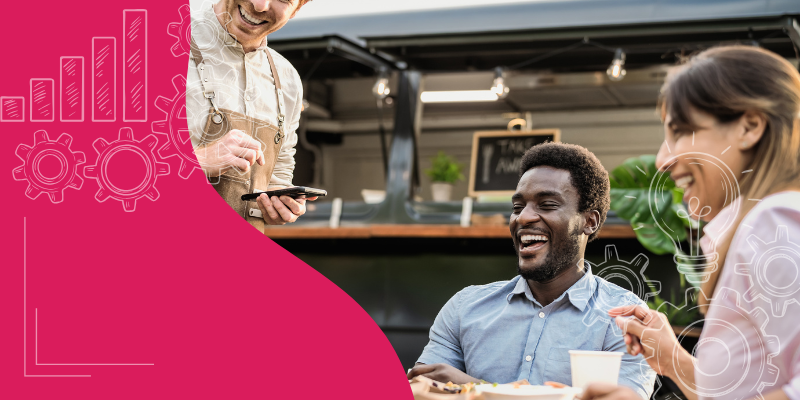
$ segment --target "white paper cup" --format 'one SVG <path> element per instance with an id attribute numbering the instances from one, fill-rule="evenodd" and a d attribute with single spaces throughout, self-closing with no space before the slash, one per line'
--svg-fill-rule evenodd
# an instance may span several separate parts
<path id="1" fill-rule="evenodd" d="M 572 387 L 584 389 L 589 383 L 600 382 L 609 383 L 614 385 L 618 384 L 619 373 L 621 365 L 622 352 L 589 351 L 575 350 L 569 350 L 570 356 L 572 380 Z"/>

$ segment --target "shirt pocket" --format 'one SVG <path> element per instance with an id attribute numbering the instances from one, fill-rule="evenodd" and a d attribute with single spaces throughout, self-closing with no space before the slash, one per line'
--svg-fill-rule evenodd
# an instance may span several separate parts
<path id="1" fill-rule="evenodd" d="M 569 351 L 573 348 L 551 348 L 548 355 L 545 369 L 543 372 L 543 382 L 550 381 L 558 382 L 568 385 L 572 385 L 571 374 L 571 365 Z"/>

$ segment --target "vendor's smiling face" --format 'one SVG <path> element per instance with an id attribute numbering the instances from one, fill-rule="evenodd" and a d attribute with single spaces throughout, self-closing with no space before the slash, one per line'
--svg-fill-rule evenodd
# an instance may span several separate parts
<path id="1" fill-rule="evenodd" d="M 216 13 L 226 12 L 230 15 L 231 19 L 227 26 L 228 31 L 242 44 L 255 43 L 260 44 L 268 34 L 276 31 L 285 25 L 296 13 L 298 9 L 302 6 L 303 0 L 223 0 L 215 6 Z"/>
<path id="2" fill-rule="evenodd" d="M 582 233 L 586 220 L 583 214 L 579 212 L 579 193 L 572 183 L 569 171 L 540 165 L 529 170 L 519 179 L 516 191 L 512 198 L 513 212 L 510 218 L 509 225 L 518 257 L 518 271 L 524 278 L 536 281 L 549 281 L 566 268 L 573 267 L 580 261 L 587 239 Z"/>

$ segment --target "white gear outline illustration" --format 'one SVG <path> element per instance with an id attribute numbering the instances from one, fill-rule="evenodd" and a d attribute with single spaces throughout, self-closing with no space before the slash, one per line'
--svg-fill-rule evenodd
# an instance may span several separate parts
<path id="1" fill-rule="evenodd" d="M 167 135 L 167 140 L 165 144 L 158 149 L 159 156 L 163 159 L 175 156 L 180 158 L 179 176 L 184 179 L 188 179 L 192 172 L 197 169 L 202 170 L 192 148 L 190 153 L 187 149 L 187 142 L 191 142 L 191 134 L 186 123 L 188 118 L 186 104 L 187 83 L 185 77 L 179 74 L 172 78 L 172 83 L 177 93 L 171 98 L 160 96 L 155 100 L 155 106 L 166 114 L 167 119 L 152 122 L 151 128 L 154 133 Z"/>
<path id="2" fill-rule="evenodd" d="M 178 10 L 181 20 L 180 22 L 169 23 L 168 26 L 167 33 L 177 39 L 177 42 L 172 46 L 171 51 L 174 57 L 178 57 L 190 53 L 191 29 L 191 10 L 189 4 L 183 4 Z"/>
<path id="3" fill-rule="evenodd" d="M 98 153 L 97 164 L 85 167 L 84 174 L 86 178 L 95 179 L 100 187 L 94 198 L 99 202 L 103 202 L 110 198 L 121 201 L 125 212 L 131 212 L 135 211 L 137 200 L 142 197 L 147 197 L 152 201 L 158 200 L 159 194 L 155 185 L 158 176 L 169 175 L 169 164 L 156 161 L 154 149 L 158 142 L 156 136 L 151 134 L 139 141 L 135 141 L 131 127 L 124 127 L 119 130 L 118 139 L 110 143 L 101 137 L 94 141 L 93 146 Z M 144 162 L 147 170 L 145 177 L 137 187 L 130 189 L 117 188 L 109 179 L 107 168 L 109 162 L 117 153 L 126 151 L 133 152 L 139 156 Z"/>
<path id="4" fill-rule="evenodd" d="M 639 299 L 645 302 L 652 297 L 660 293 L 662 284 L 658 281 L 648 280 L 645 274 L 650 259 L 644 254 L 640 252 L 631 262 L 620 259 L 615 245 L 611 244 L 606 246 L 604 251 L 605 259 L 602 263 L 592 265 L 593 274 L 606 280 L 620 278 L 628 284 L 631 288 L 615 285 L 626 289 Z M 601 304 L 592 311 L 585 314 L 582 323 L 588 327 L 599 321 L 610 324 L 611 320 L 607 313 L 612 308 L 623 304 Z M 622 333 L 617 328 L 613 328 L 616 333 Z M 632 304 L 639 304 L 632 297 Z M 588 279 L 585 285 L 589 284 Z"/>
<path id="5" fill-rule="evenodd" d="M 770 242 L 766 242 L 754 234 L 747 237 L 746 241 L 755 252 L 754 256 L 749 263 L 738 263 L 734 266 L 736 274 L 747 276 L 751 285 L 744 295 L 744 299 L 750 303 L 760 297 L 771 304 L 771 309 L 773 317 L 783 317 L 789 304 L 799 302 L 794 296 L 800 289 L 800 266 L 798 262 L 800 258 L 800 245 L 790 242 L 788 227 L 784 225 L 779 225 L 776 230 L 775 239 Z M 767 270 L 774 261 L 790 262 L 797 272 L 793 281 L 782 287 L 777 286 L 767 278 Z M 766 297 L 763 293 L 767 293 L 772 296 L 772 299 Z"/>
<path id="6" fill-rule="evenodd" d="M 51 202 L 55 204 L 62 203 L 64 196 L 63 192 L 67 188 L 73 188 L 79 191 L 83 184 L 83 179 L 77 172 L 78 166 L 85 163 L 85 156 L 83 152 L 70 150 L 73 139 L 69 134 L 63 133 L 55 140 L 50 140 L 45 129 L 34 132 L 34 147 L 19 143 L 14 154 L 23 161 L 23 165 L 17 167 L 12 170 L 13 179 L 17 181 L 28 180 L 28 187 L 25 192 L 26 196 L 32 200 L 36 199 L 41 193 L 47 193 Z M 40 162 L 47 157 L 53 157 L 58 160 L 60 167 L 59 173 L 53 177 L 45 176 L 40 169 Z"/>
<path id="7" fill-rule="evenodd" d="M 214 13 L 218 18 L 220 14 L 225 22 L 223 28 L 228 34 L 221 40 L 217 34 L 220 25 L 219 20 L 215 19 L 210 21 L 204 18 L 204 14 L 209 7 L 213 9 L 214 3 L 210 1 L 205 1 L 195 13 L 191 13 L 188 19 L 190 27 L 188 33 L 190 36 L 186 38 L 188 40 L 186 50 L 190 52 L 191 47 L 191 37 L 195 37 L 195 44 L 194 48 L 200 51 L 206 65 L 220 65 L 225 61 L 225 57 L 221 50 L 219 52 L 211 51 L 214 47 L 218 45 L 222 47 L 236 47 L 237 41 L 234 35 L 229 32 L 227 27 L 234 18 L 227 11 L 219 14 Z M 210 36 L 211 42 L 206 43 L 202 40 Z M 205 35 L 200 32 L 207 32 L 210 34 Z M 178 43 L 178 47 L 186 45 Z M 185 23 L 183 19 L 179 24 Z M 179 7 L 179 13 L 183 12 Z M 195 35 L 191 34 L 195 31 Z"/>
<path id="8" fill-rule="evenodd" d="M 173 84 L 176 88 L 177 93 L 172 100 L 160 96 L 156 103 L 158 109 L 168 108 L 173 111 L 176 106 L 185 107 L 187 124 L 191 127 L 190 120 L 200 123 L 195 125 L 204 126 L 206 119 L 210 118 L 212 107 L 210 102 L 203 94 L 203 87 L 198 80 L 187 85 L 181 75 L 176 75 L 173 79 Z M 232 90 L 215 90 L 215 101 L 218 108 L 229 109 L 235 109 L 235 102 L 237 98 L 243 104 L 248 95 L 250 101 L 256 101 L 262 94 L 262 90 L 258 86 L 247 93 L 238 86 L 238 74 L 233 70 L 228 71 L 222 78 L 217 78 L 213 66 L 205 65 L 209 82 L 216 88 L 224 87 Z M 154 122 L 151 127 L 155 133 L 166 133 L 174 145 L 169 147 L 165 144 L 159 151 L 162 157 L 166 156 L 162 151 L 170 150 L 182 140 L 181 135 L 175 128 L 181 126 L 175 119 L 181 113 L 166 112 L 167 120 Z M 197 143 L 197 147 L 207 146 L 220 138 L 233 128 L 223 127 L 220 131 L 220 135 L 215 137 L 206 137 L 203 142 Z M 183 150 L 179 152 L 183 161 L 189 161 L 200 169 L 200 164 L 194 153 L 190 155 Z M 258 141 L 263 151 L 268 148 L 268 144 L 257 138 L 260 136 L 255 133 L 252 137 Z M 240 176 L 246 173 L 233 166 L 232 170 Z M 220 176 L 210 178 L 210 183 L 214 184 L 219 182 Z M 197 115 L 192 114 L 192 110 L 204 110 Z M 222 123 L 227 125 L 231 122 L 226 117 Z M 183 170 L 187 177 L 192 172 Z M 188 168 L 182 162 L 181 169 Z M 182 84 L 186 89 L 181 89 Z M 159 101 L 163 102 L 160 106 Z"/>
<path id="9" fill-rule="evenodd" d="M 769 321 L 769 314 L 760 307 L 756 307 L 749 311 L 741 307 L 739 292 L 732 289 L 721 287 L 715 294 L 716 307 L 723 307 L 740 315 L 743 320 L 751 320 L 759 334 L 758 343 L 746 342 L 746 348 L 749 356 L 751 345 L 755 345 L 761 348 L 763 356 L 759 365 L 755 366 L 760 372 L 760 378 L 755 389 L 760 399 L 765 389 L 776 385 L 781 371 L 772 361 L 780 352 L 780 339 L 776 336 L 767 334 L 765 329 Z M 684 304 L 679 307 L 669 302 L 664 302 L 656 311 L 663 313 L 665 309 L 672 308 L 688 312 L 700 308 L 696 301 L 698 296 L 705 296 L 702 292 L 691 288 L 686 291 Z M 720 319 L 710 319 L 706 317 L 688 325 L 676 336 L 679 344 L 694 327 L 700 324 L 717 323 L 730 330 L 734 330 L 743 338 L 741 331 L 729 321 Z M 744 373 L 732 387 L 729 387 L 722 392 L 707 392 L 708 388 L 701 388 L 696 385 L 691 391 L 700 397 L 717 397 L 726 396 L 741 385 L 748 373 Z M 651 356 L 645 357 L 646 361 L 660 352 L 642 340 L 641 345 L 649 349 Z M 732 296 L 735 309 L 719 303 L 720 301 Z M 695 351 L 701 344 L 708 342 L 722 343 L 715 338 L 706 338 L 705 341 L 700 340 L 695 347 Z M 669 356 L 673 358 L 673 365 L 678 365 L 676 360 L 680 346 L 677 346 Z M 664 386 L 657 375 L 656 390 L 655 388 L 653 396 Z M 750 357 L 745 357 L 747 361 L 747 372 L 752 367 Z M 704 373 L 695 365 L 695 376 L 699 373 Z M 647 372 L 643 369 L 650 367 L 643 364 L 642 375 Z M 696 304 L 691 307 L 685 308 L 690 304 Z M 769 351 L 770 346 L 775 351 Z M 714 376 L 722 373 L 718 372 Z"/>

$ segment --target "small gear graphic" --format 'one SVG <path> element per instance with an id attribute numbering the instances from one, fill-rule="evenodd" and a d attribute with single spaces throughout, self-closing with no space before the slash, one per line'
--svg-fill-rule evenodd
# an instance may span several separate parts
<path id="1" fill-rule="evenodd" d="M 237 42 L 235 35 L 229 32 L 227 25 L 234 19 L 227 11 L 216 15 L 217 18 L 210 19 L 205 17 L 206 10 L 213 8 L 214 4 L 212 1 L 205 1 L 193 15 L 185 16 L 186 10 L 182 7 L 178 10 L 181 17 L 181 22 L 172 23 L 168 28 L 168 34 L 178 37 L 178 42 L 173 47 L 173 56 L 177 50 L 181 52 L 177 56 L 191 52 L 191 38 L 195 40 L 194 47 L 202 53 L 205 65 L 219 65 L 226 61 L 226 55 L 221 49 L 225 47 L 235 47 Z M 223 35 L 219 35 L 220 21 L 224 21 L 223 29 L 229 33 Z M 177 24 L 178 28 L 172 28 L 173 24 Z M 186 28 L 184 24 L 191 26 Z"/>
<path id="2" fill-rule="evenodd" d="M 155 187 L 157 177 L 169 174 L 169 164 L 157 161 L 153 151 L 158 142 L 156 136 L 151 134 L 139 141 L 134 140 L 132 128 L 124 127 L 119 130 L 118 139 L 110 143 L 101 137 L 93 142 L 93 146 L 98 154 L 97 165 L 85 166 L 84 177 L 92 179 L 96 179 L 100 188 L 95 197 L 100 203 L 110 198 L 121 201 L 126 212 L 131 212 L 135 211 L 137 200 L 142 197 L 147 197 L 153 201 L 158 199 L 159 193 Z M 110 159 L 122 152 L 133 152 L 143 160 L 146 167 L 146 174 L 142 181 L 135 187 L 130 189 L 120 188 L 114 185 L 108 177 L 108 166 Z"/>
<path id="3" fill-rule="evenodd" d="M 640 299 L 646 302 L 649 298 L 661 292 L 661 285 L 659 281 L 648 280 L 645 274 L 649 261 L 648 257 L 640 252 L 633 260 L 627 261 L 620 259 L 615 245 L 606 245 L 605 250 L 605 260 L 601 263 L 592 266 L 595 275 L 632 293 L 630 297 L 611 304 L 604 304 L 602 298 L 592 312 L 586 313 L 582 321 L 586 326 L 590 326 L 599 320 L 608 324 L 611 320 L 607 313 L 612 308 L 622 305 L 628 300 L 628 304 L 638 304 Z M 615 328 L 615 332 L 619 330 Z"/>
<path id="4" fill-rule="evenodd" d="M 692 352 L 693 356 L 702 346 L 723 346 L 729 356 L 733 352 L 727 347 L 732 344 L 737 344 L 745 348 L 748 355 L 743 363 L 733 364 L 729 358 L 721 371 L 704 371 L 696 364 L 694 376 L 707 378 L 704 382 L 695 385 L 692 391 L 699 396 L 705 398 L 714 397 L 739 400 L 746 400 L 742 398 L 731 397 L 731 393 L 743 385 L 747 373 L 752 370 L 759 371 L 759 378 L 745 397 L 751 399 L 753 391 L 760 397 L 766 388 L 776 385 L 781 370 L 771 361 L 780 353 L 780 342 L 777 336 L 767 334 L 765 329 L 769 321 L 769 314 L 761 308 L 757 307 L 749 311 L 741 307 L 739 293 L 732 289 L 721 287 L 714 296 L 716 314 L 723 313 L 724 317 L 716 318 L 712 312 L 703 319 L 694 322 L 685 327 L 676 337 L 680 343 L 700 326 L 707 330 L 712 326 L 716 329 L 735 333 L 739 339 L 734 343 L 727 343 L 713 337 L 701 338 Z M 696 298 L 697 292 L 693 289 L 687 289 L 685 302 L 680 307 L 665 301 L 657 310 L 662 313 L 670 309 L 676 309 L 688 312 L 698 309 Z M 742 329 L 753 329 L 757 334 L 757 341 L 748 340 L 749 336 L 743 333 Z M 657 348 L 653 348 L 648 342 L 641 342 L 649 351 L 649 358 L 659 353 Z M 735 324 L 733 320 L 750 321 L 752 324 Z M 656 392 L 663 386 L 657 376 Z M 739 369 L 725 374 L 729 367 Z M 678 355 L 676 347 L 671 357 L 676 358 Z M 731 377 L 728 381 L 720 377 Z M 754 354 L 761 355 L 757 357 L 749 356 Z M 720 366 L 722 360 L 717 360 Z M 645 373 L 644 366 L 641 373 Z"/>
<path id="5" fill-rule="evenodd" d="M 64 197 L 63 192 L 66 188 L 73 188 L 79 190 L 83 184 L 83 179 L 77 172 L 78 165 L 85 163 L 85 156 L 83 152 L 77 151 L 73 152 L 70 147 L 73 140 L 71 136 L 65 133 L 61 134 L 57 140 L 51 141 L 45 129 L 34 132 L 34 143 L 33 147 L 23 144 L 19 144 L 16 149 L 16 154 L 24 164 L 13 169 L 13 178 L 18 181 L 27 180 L 29 184 L 25 192 L 26 196 L 33 200 L 43 193 L 47 193 L 52 203 L 56 204 L 62 202 Z M 51 158 L 58 161 L 60 167 L 58 173 L 53 176 L 44 174 L 41 169 L 41 162 L 47 158 Z"/>
<path id="6" fill-rule="evenodd" d="M 756 253 L 749 263 L 740 263 L 735 265 L 735 273 L 749 277 L 750 287 L 744 295 L 744 299 L 749 302 L 761 298 L 771 303 L 772 314 L 776 317 L 783 317 L 789 304 L 798 303 L 797 294 L 800 290 L 800 245 L 794 243 L 789 240 L 789 231 L 787 226 L 782 225 L 777 227 L 775 238 L 772 242 L 766 242 L 757 236 L 752 234 L 747 238 L 747 242 Z M 795 278 L 790 282 L 775 282 L 774 271 L 787 273 Z M 773 272 L 771 280 L 768 270 Z"/>
<path id="7" fill-rule="evenodd" d="M 186 78 L 182 75 L 175 75 L 172 80 L 176 93 L 172 98 L 161 96 L 157 97 L 155 104 L 158 109 L 166 113 L 167 120 L 154 121 L 151 126 L 153 132 L 167 135 L 168 141 L 158 150 L 159 156 L 163 159 L 177 155 L 180 159 L 180 165 L 178 173 L 181 178 L 187 179 L 195 169 L 201 169 L 193 150 L 191 140 L 191 135 L 187 126 L 186 93 Z"/>
<path id="8" fill-rule="evenodd" d="M 169 23 L 167 33 L 177 39 L 177 42 L 172 46 L 171 51 L 174 57 L 178 57 L 190 53 L 191 31 L 191 13 L 189 4 L 183 4 L 178 10 L 180 17 L 180 22 Z"/>

